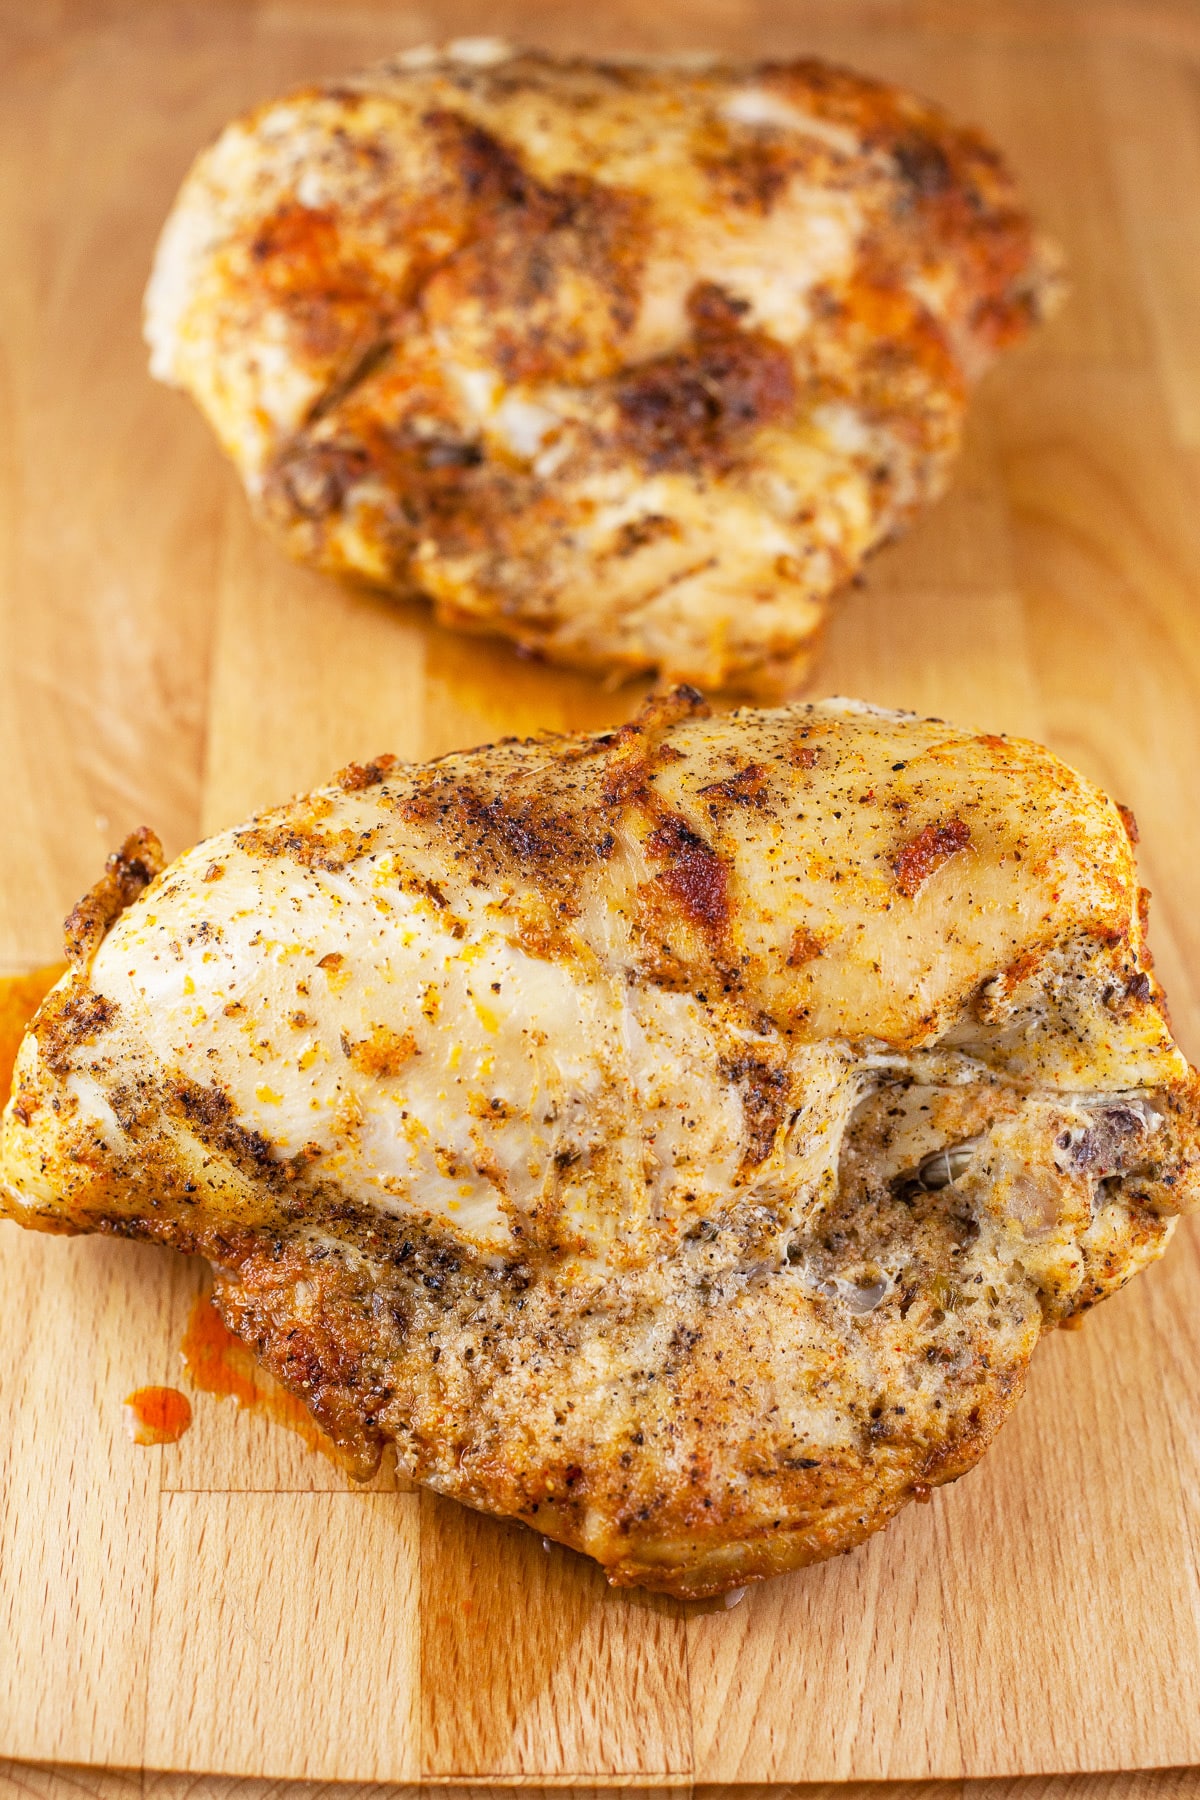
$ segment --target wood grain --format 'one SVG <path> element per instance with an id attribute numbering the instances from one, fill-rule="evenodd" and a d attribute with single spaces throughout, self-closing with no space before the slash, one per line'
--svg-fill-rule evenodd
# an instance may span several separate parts
<path id="1" fill-rule="evenodd" d="M 423 1771 L 432 1776 L 546 1777 L 687 1776 L 692 1765 L 684 1610 L 677 1601 L 610 1590 L 594 1564 L 517 1526 L 498 1526 L 432 1494 L 421 1496 L 421 1560 Z"/>
<path id="2" fill-rule="evenodd" d="M 432 36 L 496 29 L 556 47 L 822 52 L 919 87 L 994 131 L 1069 258 L 1073 297 L 1060 319 L 983 384 L 953 492 L 839 604 L 818 687 L 1043 738 L 1136 808 L 1158 959 L 1183 1043 L 1200 1052 L 1200 861 L 1195 778 L 1200 752 L 1200 6 L 1031 0 L 607 0 L 584 13 L 549 0 L 431 0 L 423 6 L 103 0 L 30 11 L 0 4 L 6 86 L 0 114 L 0 756 L 5 759 L 0 974 L 53 959 L 60 919 L 127 828 L 152 822 L 170 850 L 379 750 L 423 757 L 511 732 L 605 726 L 628 716 L 638 698 L 436 629 L 423 614 L 292 568 L 253 527 L 236 484 L 191 406 L 147 381 L 137 314 L 154 235 L 192 154 L 226 118 L 259 98 Z M 422 1800 L 510 1793 L 803 1800 L 1187 1800 L 1199 1795 L 1200 1646 L 1200 1228 L 1186 1226 L 1164 1264 L 1038 1357 L 1025 1401 L 980 1470 L 847 1559 L 755 1589 L 737 1606 L 691 1607 L 612 1592 L 584 1561 L 381 1475 L 364 1491 L 282 1428 L 204 1393 L 178 1447 L 137 1451 L 121 1432 L 120 1399 L 146 1380 L 185 1383 L 177 1349 L 203 1273 L 165 1252 L 0 1235 L 0 1756 L 0 1800 Z"/>
<path id="3" fill-rule="evenodd" d="M 360 1781 L 411 1781 L 420 1771 L 420 1746 L 415 1712 L 418 1602 L 417 1496 L 342 1494 L 165 1494 L 160 1507 L 154 1607 L 154 1652 L 150 1667 L 143 1760 L 147 1766 Z"/>
<path id="4" fill-rule="evenodd" d="M 830 1781 L 899 1776 L 918 1768 L 933 1776 L 955 1775 L 964 1765 L 939 1550 L 929 1508 L 914 1509 L 859 1553 L 751 1590 L 739 1607 L 698 1612 L 688 1623 L 696 1777 L 704 1781 L 787 1781 L 790 1771 L 821 1769 Z"/>
<path id="5" fill-rule="evenodd" d="M 81 1244 L 5 1231 L 0 1244 L 3 1350 L 0 1368 L 0 1743 L 12 1756 L 132 1765 L 140 1762 L 151 1639 L 151 1610 L 158 1517 L 158 1468 L 129 1442 L 122 1428 L 121 1400 L 143 1377 L 145 1345 L 161 1342 L 166 1327 L 161 1261 L 150 1252 L 93 1239 Z"/>

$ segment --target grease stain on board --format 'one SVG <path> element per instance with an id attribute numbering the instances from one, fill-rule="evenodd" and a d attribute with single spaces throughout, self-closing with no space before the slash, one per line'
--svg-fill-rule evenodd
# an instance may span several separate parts
<path id="1" fill-rule="evenodd" d="M 190 1402 L 182 1392 L 172 1387 L 145 1386 L 126 1396 L 124 1407 L 126 1429 L 134 1444 L 145 1447 L 176 1444 L 191 1425 L 193 1416 Z"/>

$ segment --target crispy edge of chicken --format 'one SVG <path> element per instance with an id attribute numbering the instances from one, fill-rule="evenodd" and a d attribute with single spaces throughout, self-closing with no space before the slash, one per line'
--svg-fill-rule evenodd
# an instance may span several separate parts
<path id="1" fill-rule="evenodd" d="M 840 702 L 715 717 L 685 690 L 603 736 L 514 741 L 415 767 L 384 758 L 193 849 L 165 870 L 151 837 L 132 839 L 67 924 L 74 970 L 45 1003 L 23 1045 L 0 1141 L 2 1210 L 37 1230 L 106 1232 L 168 1244 L 211 1259 L 221 1314 L 365 1473 L 392 1440 L 402 1468 L 442 1493 L 529 1525 L 598 1559 L 611 1580 L 698 1598 L 850 1548 L 917 1496 L 973 1466 L 1016 1401 L 1039 1333 L 1084 1311 L 1163 1251 L 1176 1214 L 1197 1203 L 1197 1081 L 1171 1037 L 1145 941 L 1145 910 L 1126 822 L 1102 793 L 1039 746 Z"/>
<path id="2" fill-rule="evenodd" d="M 353 79 L 302 90 L 234 122 L 195 162 L 161 236 L 145 312 L 154 374 L 191 392 L 239 469 L 257 510 L 301 561 L 433 603 L 443 624 L 506 636 L 531 654 L 621 678 L 642 671 L 773 698 L 806 676 L 831 595 L 945 483 L 960 441 L 968 388 L 1002 346 L 1018 341 L 1058 295 L 1057 255 L 1036 239 L 1006 167 L 986 140 L 910 94 L 810 59 L 736 66 L 566 60 L 474 42 L 400 57 Z"/>

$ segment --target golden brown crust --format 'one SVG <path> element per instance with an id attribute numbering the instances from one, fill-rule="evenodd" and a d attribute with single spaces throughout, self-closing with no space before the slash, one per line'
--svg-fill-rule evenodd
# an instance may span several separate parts
<path id="1" fill-rule="evenodd" d="M 643 670 L 771 695 L 806 672 L 830 593 L 945 484 L 971 381 L 1050 304 L 1055 279 L 1003 163 L 982 138 L 911 95 L 811 60 L 689 70 L 512 52 L 484 65 L 446 54 L 389 63 L 347 84 L 305 90 L 232 126 L 194 168 L 165 231 L 147 305 L 155 371 L 192 391 L 237 462 L 262 513 L 297 557 L 411 596 L 426 595 L 453 626 L 500 633 L 551 659 L 616 673 Z"/>
<path id="2" fill-rule="evenodd" d="M 118 1232 L 209 1257 L 222 1314 L 364 1473 L 389 1441 L 417 1479 L 594 1555 L 614 1580 L 699 1597 L 848 1548 L 979 1458 L 1016 1400 L 1041 1330 L 1078 1316 L 1163 1251 L 1175 1216 L 1200 1198 L 1200 1083 L 1169 1037 L 1145 943 L 1145 911 L 1126 824 L 1103 795 L 1039 747 L 843 702 L 714 718 L 695 692 L 660 696 L 629 726 L 590 738 L 511 741 L 416 768 L 383 758 L 189 852 L 117 919 L 50 998 L 26 1040 L 0 1144 L 2 1207 L 36 1229 Z"/>
<path id="3" fill-rule="evenodd" d="M 119 914 L 136 901 L 165 865 L 162 845 L 154 832 L 143 826 L 133 833 L 108 858 L 102 878 L 73 909 L 64 924 L 65 948 L 69 960 L 76 963 L 87 962 Z"/>

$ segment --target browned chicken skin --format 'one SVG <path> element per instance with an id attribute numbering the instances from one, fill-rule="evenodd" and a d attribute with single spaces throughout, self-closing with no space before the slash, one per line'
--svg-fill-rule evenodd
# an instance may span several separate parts
<path id="1" fill-rule="evenodd" d="M 301 560 L 433 602 L 444 623 L 505 635 L 546 658 L 619 676 L 643 670 L 770 695 L 791 688 L 807 670 L 831 592 L 944 485 L 959 442 L 968 388 L 1000 348 L 1022 337 L 1056 285 L 1003 164 L 983 138 L 906 93 L 809 60 L 742 67 L 567 60 L 474 41 L 399 58 L 349 82 L 305 90 L 235 123 L 195 163 L 164 232 L 146 304 L 154 373 L 192 392 L 238 466 L 257 508 Z"/>
<path id="2" fill-rule="evenodd" d="M 973 1466 L 1016 1400 L 1041 1330 L 1085 1310 L 1162 1252 L 1176 1214 L 1197 1204 L 1197 1080 L 1172 1040 L 1151 968 L 1131 843 L 1116 807 L 1038 746 L 839 702 L 718 717 L 682 691 L 614 734 L 508 743 L 417 767 L 384 758 L 192 850 L 160 874 L 152 838 L 133 839 L 68 926 L 74 970 L 49 998 L 23 1045 L 0 1141 L 0 1211 L 37 1230 L 120 1232 L 200 1253 L 212 1260 L 222 1315 L 365 1471 L 392 1440 L 403 1469 L 471 1506 L 517 1518 L 598 1558 L 612 1580 L 702 1596 L 849 1548 L 911 1499 Z"/>

